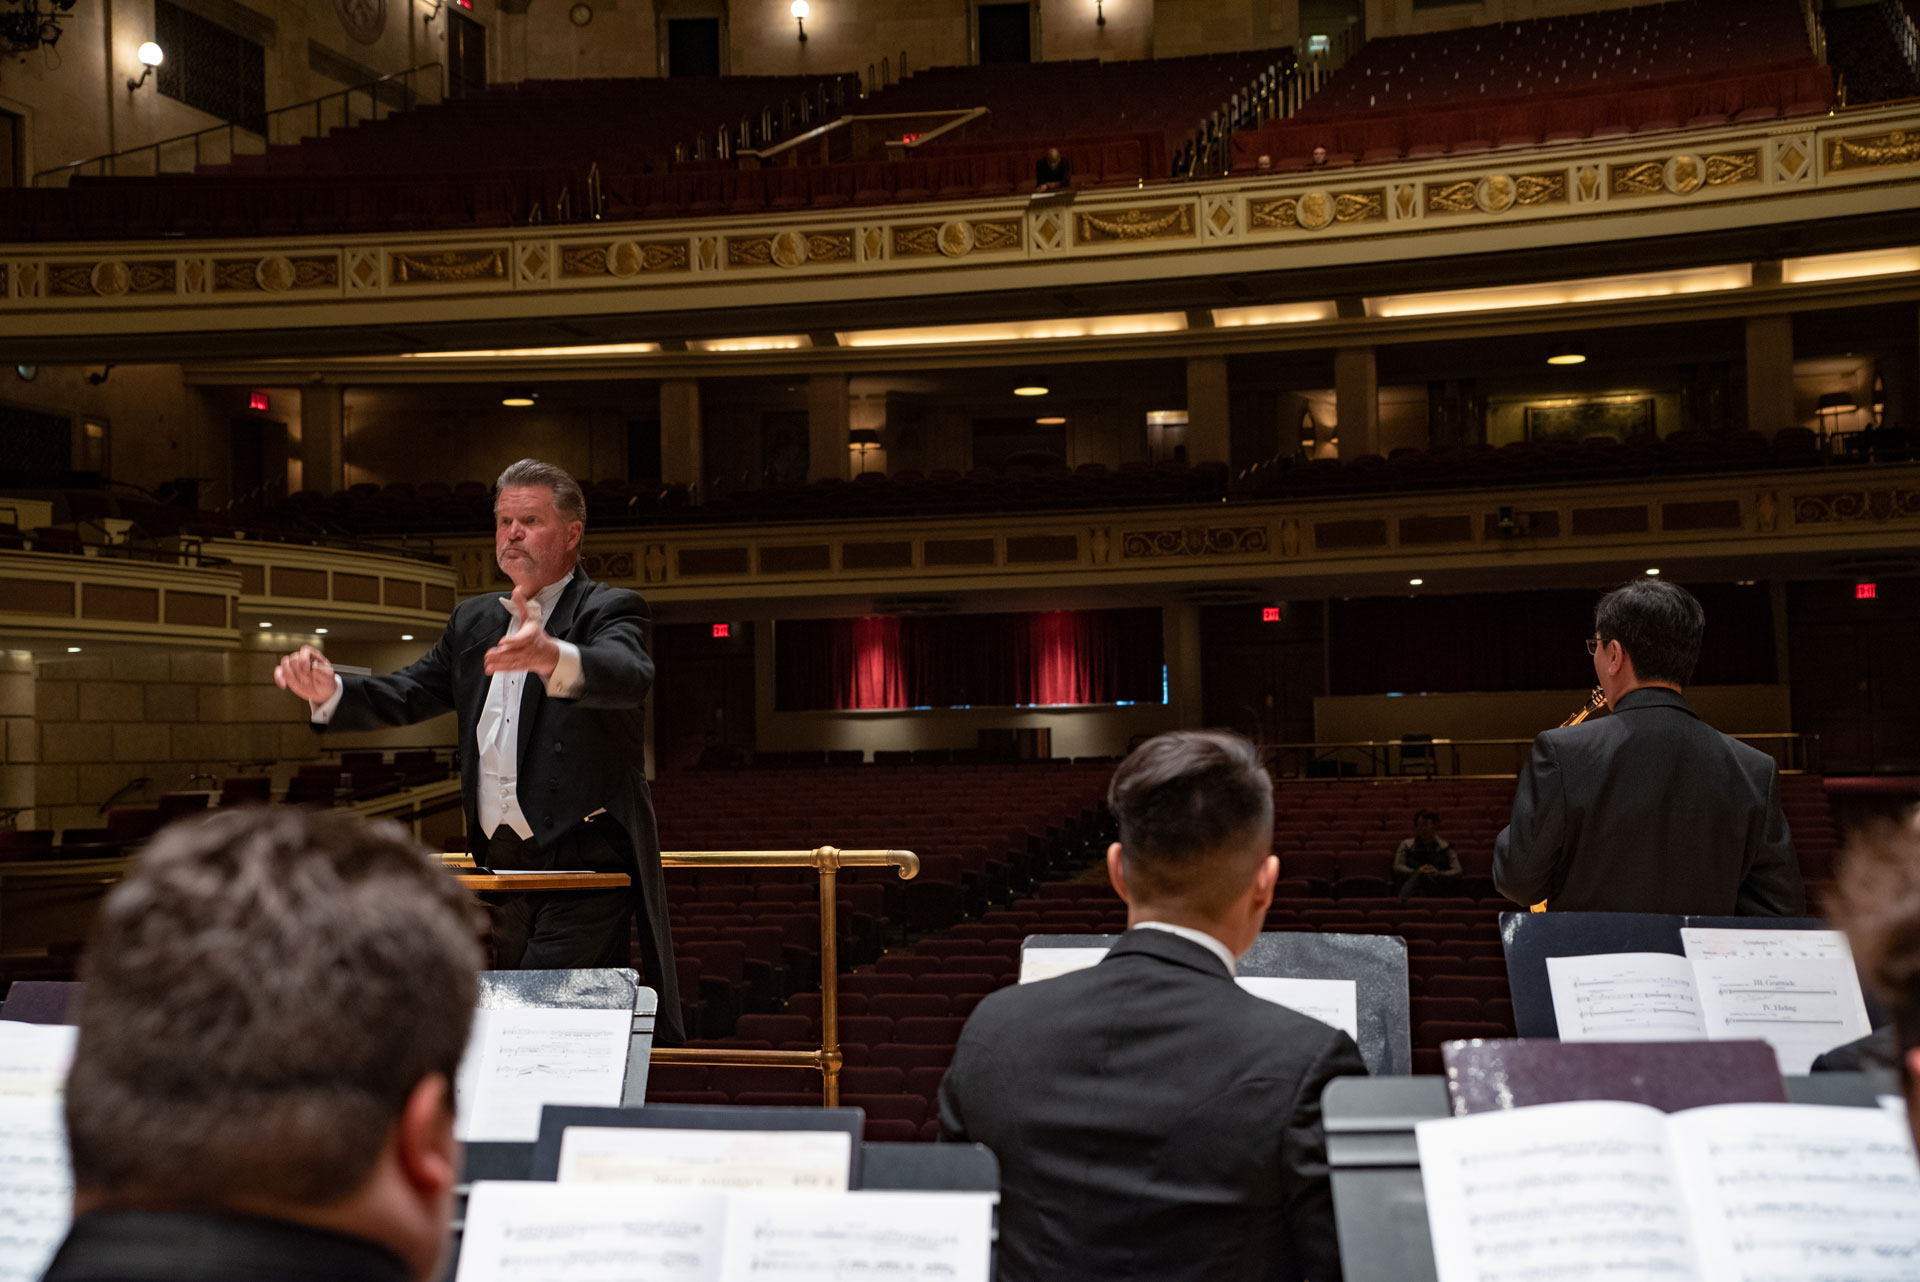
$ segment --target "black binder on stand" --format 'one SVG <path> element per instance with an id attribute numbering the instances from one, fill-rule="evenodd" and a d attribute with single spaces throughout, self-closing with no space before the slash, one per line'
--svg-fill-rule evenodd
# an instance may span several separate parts
<path id="1" fill-rule="evenodd" d="M 1239 976 L 1350 981 L 1356 985 L 1357 1045 L 1373 1076 L 1405 1075 L 1411 1072 L 1410 1006 L 1407 952 L 1404 940 L 1391 936 L 1290 931 L 1262 933 L 1237 967 Z M 1059 949 L 1108 950 L 1119 940 L 1117 935 L 1033 935 L 1023 941 L 1023 960 L 1030 951 Z"/>

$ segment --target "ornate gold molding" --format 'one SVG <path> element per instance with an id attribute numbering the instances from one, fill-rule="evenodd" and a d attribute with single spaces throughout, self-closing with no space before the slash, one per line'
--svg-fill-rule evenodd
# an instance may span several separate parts
<path id="1" fill-rule="evenodd" d="M 1862 134 L 1827 139 L 1827 171 L 1836 173 L 1856 170 L 1920 164 L 1920 130 L 1898 129 L 1880 134 Z"/>
<path id="2" fill-rule="evenodd" d="M 270 255 L 263 257 L 219 258 L 211 260 L 210 274 L 206 276 L 215 292 L 258 292 L 279 293 L 291 290 L 336 289 L 340 281 L 338 255 L 327 254 L 298 256 Z M 189 265 L 187 286 L 190 291 L 198 288 L 202 278 L 196 262 Z"/>
<path id="3" fill-rule="evenodd" d="M 1706 158 L 1706 184 L 1711 187 L 1741 185 L 1760 182 L 1760 150 L 1756 148 L 1736 152 L 1709 154 Z"/>
<path id="4" fill-rule="evenodd" d="M 503 245 L 469 250 L 448 250 L 431 253 L 393 252 L 389 258 L 389 283 L 395 285 L 466 283 L 507 279 L 506 250 Z"/>
<path id="5" fill-rule="evenodd" d="M 1178 205 L 1128 209 L 1108 216 L 1084 211 L 1075 214 L 1075 243 L 1085 244 L 1195 238 L 1195 228 L 1192 205 L 1183 202 Z"/>
<path id="6" fill-rule="evenodd" d="M 1192 526 L 1170 529 L 1126 531 L 1123 537 L 1122 558 L 1127 560 L 1256 554 L 1268 551 L 1268 528 L 1263 524 L 1232 526 Z"/>
<path id="7" fill-rule="evenodd" d="M 1887 522 L 1893 520 L 1920 519 L 1920 489 L 1867 489 L 1825 493 L 1798 494 L 1794 496 L 1794 520 L 1796 524 L 1822 524 L 1861 521 Z"/>
<path id="8" fill-rule="evenodd" d="M 47 265 L 48 295 L 55 297 L 117 297 L 132 294 L 138 295 L 169 294 L 176 292 L 177 264 L 173 259 L 146 259 L 132 260 L 107 259 L 90 262 L 55 262 Z"/>
<path id="9" fill-rule="evenodd" d="M 849 228 L 807 233 L 790 228 L 771 235 L 726 238 L 727 265 L 737 267 L 778 266 L 785 269 L 796 268 L 808 262 L 850 261 L 853 257 L 853 230 Z"/>
<path id="10" fill-rule="evenodd" d="M 1337 223 L 1345 224 L 1386 220 L 1386 193 L 1384 188 L 1368 190 L 1334 193 L 1314 191 L 1270 201 L 1256 201 L 1251 204 L 1249 217 L 1253 228 L 1300 228 L 1316 232 Z"/>
<path id="11" fill-rule="evenodd" d="M 892 254 L 896 258 L 936 257 L 961 258 L 975 252 L 1000 252 L 1019 249 L 1022 224 L 1017 220 L 989 220 L 973 221 L 954 219 L 941 223 L 895 225 L 890 229 Z"/>
<path id="12" fill-rule="evenodd" d="M 562 248 L 560 258 L 560 275 L 567 278 L 593 277 L 608 275 L 624 279 L 645 273 L 688 270 L 690 265 L 689 246 L 685 240 L 659 241 L 618 240 L 605 245 L 568 246 Z"/>

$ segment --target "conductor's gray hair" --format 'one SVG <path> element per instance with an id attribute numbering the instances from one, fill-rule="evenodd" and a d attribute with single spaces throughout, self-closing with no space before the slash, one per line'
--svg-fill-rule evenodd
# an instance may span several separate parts
<path id="1" fill-rule="evenodd" d="M 563 468 L 538 460 L 529 458 L 513 463 L 500 474 L 494 490 L 496 501 L 501 491 L 510 487 L 544 487 L 550 489 L 556 509 L 565 520 L 585 523 L 586 507 L 582 490 L 577 481 Z"/>

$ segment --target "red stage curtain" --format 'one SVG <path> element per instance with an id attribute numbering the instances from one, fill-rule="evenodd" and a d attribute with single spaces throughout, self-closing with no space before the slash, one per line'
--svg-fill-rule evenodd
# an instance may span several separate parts
<path id="1" fill-rule="evenodd" d="M 905 618 L 886 617 L 782 621 L 775 631 L 776 706 L 784 711 L 930 707 L 1005 706 L 1161 702 L 1163 654 L 1160 611 L 1147 608 Z"/>

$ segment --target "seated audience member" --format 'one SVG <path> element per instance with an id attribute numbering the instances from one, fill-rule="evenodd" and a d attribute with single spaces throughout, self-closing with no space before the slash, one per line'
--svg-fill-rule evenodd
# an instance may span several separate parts
<path id="1" fill-rule="evenodd" d="M 1270 154 L 1262 153 L 1257 157 L 1256 168 L 1257 173 L 1266 174 L 1272 172 L 1272 159 Z"/>
<path id="2" fill-rule="evenodd" d="M 1328 155 L 1327 150 L 1324 145 L 1317 145 L 1312 149 L 1310 161 L 1311 165 L 1318 167 L 1327 165 Z"/>
<path id="3" fill-rule="evenodd" d="M 480 956 L 477 913 L 462 888 L 400 828 L 334 811 L 238 809 L 166 829 L 148 846 L 130 876 L 106 898 L 84 963 L 78 1042 L 64 1101 L 75 1184 L 75 1222 L 45 1276 L 48 1282 L 182 1282 L 189 1279 L 301 1279 L 307 1282 L 425 1282 L 439 1277 L 461 1160 L 453 1132 L 452 1082 L 472 1024 Z"/>
<path id="4" fill-rule="evenodd" d="M 1445 896 L 1458 893 L 1463 873 L 1459 858 L 1450 843 L 1436 834 L 1440 815 L 1430 809 L 1423 809 L 1415 814 L 1415 835 L 1404 840 L 1397 849 L 1392 865 L 1393 875 L 1400 882 L 1398 892 L 1401 898 Z"/>
<path id="5" fill-rule="evenodd" d="M 970 1017 L 939 1093 L 942 1137 L 983 1143 L 995 1152 L 1003 1174 L 997 1273 L 1002 1282 L 1250 1279 L 1324 1282 L 1341 1277 L 1319 1097 L 1332 1077 L 1366 1073 L 1357 1048 L 1345 1033 L 1248 993 L 1233 982 L 1235 964 L 1261 931 L 1280 865 L 1270 852 L 1274 790 L 1252 743 L 1228 732 L 1179 732 L 1148 740 L 1118 767 L 1108 793 L 1121 837 L 1108 851 L 1108 874 L 1129 910 L 1129 928 L 1098 966 L 990 995 Z"/>
<path id="6" fill-rule="evenodd" d="M 1777 767 L 1771 755 L 1720 733 L 1701 721 L 1681 694 L 1695 667 L 1705 623 L 1704 612 L 1691 593 L 1659 579 L 1629 581 L 1600 599 L 1587 648 L 1611 714 L 1538 735 L 1517 785 L 1510 824 L 1496 839 L 1492 875 L 1503 896 L 1524 905 L 1546 901 L 1549 909 L 1700 915 L 1795 916 L 1804 910 L 1805 894 L 1788 826 L 1781 810 Z"/>
<path id="7" fill-rule="evenodd" d="M 1070 187 L 1072 177 L 1071 164 L 1062 154 L 1058 147 L 1049 147 L 1044 157 L 1037 161 L 1035 172 L 1036 191 L 1052 191 Z"/>
<path id="8" fill-rule="evenodd" d="M 1843 869 L 1838 919 L 1847 930 L 1855 959 L 1866 981 L 1890 1010 L 1892 1025 L 1877 1029 L 1867 1038 L 1826 1053 L 1814 1066 L 1816 1070 L 1896 1066 L 1902 1080 L 1910 1123 L 1916 1127 L 1916 1142 L 1920 1142 L 1920 812 L 1910 812 L 1900 824 L 1885 823 L 1854 839 Z"/>

